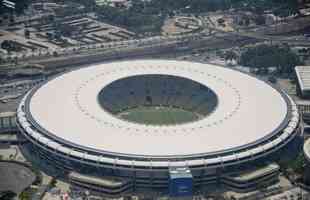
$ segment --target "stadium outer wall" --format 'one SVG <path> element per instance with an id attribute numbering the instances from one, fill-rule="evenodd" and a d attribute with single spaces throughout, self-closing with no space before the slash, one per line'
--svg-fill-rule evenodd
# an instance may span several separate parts
<path id="1" fill-rule="evenodd" d="M 113 192 L 120 193 L 129 190 L 137 190 L 146 188 L 156 190 L 156 189 L 167 190 L 169 182 L 169 171 L 170 167 L 189 167 L 193 176 L 193 181 L 194 187 L 198 187 L 210 184 L 220 184 L 226 175 L 239 173 L 239 172 L 250 168 L 255 164 L 267 163 L 279 159 L 281 152 L 293 149 L 297 151 L 300 147 L 302 142 L 300 136 L 303 131 L 302 122 L 296 105 L 290 97 L 281 91 L 279 91 L 286 100 L 289 107 L 288 121 L 281 129 L 266 141 L 263 141 L 247 148 L 242 148 L 235 150 L 203 155 L 179 157 L 172 158 L 168 157 L 157 158 L 141 157 L 134 157 L 130 155 L 116 155 L 100 152 L 92 151 L 89 149 L 79 149 L 67 143 L 58 144 L 47 134 L 41 131 L 37 124 L 29 116 L 29 102 L 33 94 L 41 86 L 37 86 L 24 97 L 19 106 L 17 112 L 17 125 L 21 132 L 18 136 L 29 141 L 22 146 L 22 151 L 38 160 L 42 160 L 60 171 L 62 176 L 66 176 L 73 171 L 83 174 L 93 175 L 100 177 L 117 177 L 127 182 L 123 186 L 118 188 Z"/>

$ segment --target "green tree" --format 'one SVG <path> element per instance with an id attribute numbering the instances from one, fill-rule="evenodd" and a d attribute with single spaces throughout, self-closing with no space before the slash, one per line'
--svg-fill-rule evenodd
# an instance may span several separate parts
<path id="1" fill-rule="evenodd" d="M 292 169 L 295 172 L 301 174 L 303 174 L 305 168 L 306 162 L 305 164 L 305 159 L 303 154 L 299 154 L 297 158 L 290 163 L 289 162 L 289 166 L 288 167 Z"/>
<path id="2" fill-rule="evenodd" d="M 18 14 L 23 14 L 24 10 L 27 8 L 30 3 L 30 0 L 14 0 L 14 1 L 16 5 L 15 6 L 15 12 Z"/>
<path id="3" fill-rule="evenodd" d="M 30 0 L 9 0 L 14 3 L 15 3 L 15 8 L 14 10 L 16 14 L 23 14 L 24 11 L 28 6 L 30 2 Z M 12 9 L 7 8 L 3 3 L 3 0 L 0 0 L 0 17 L 1 15 L 1 14 L 6 13 L 12 12 Z"/>
<path id="4" fill-rule="evenodd" d="M 27 189 L 25 190 L 24 191 L 20 193 L 19 198 L 21 200 L 30 200 L 30 193 Z"/>
<path id="5" fill-rule="evenodd" d="M 224 55 L 225 62 L 226 61 L 232 62 L 230 61 L 235 60 L 239 57 L 238 56 L 236 52 L 231 50 L 232 51 L 226 51 Z"/>
<path id="6" fill-rule="evenodd" d="M 266 23 L 266 19 L 263 15 L 259 15 L 255 17 L 254 20 L 257 25 L 264 25 Z"/>
<path id="7" fill-rule="evenodd" d="M 298 0 L 272 0 L 276 3 L 280 4 L 281 6 L 274 10 L 274 13 L 276 16 L 285 17 L 292 15 L 300 15 L 299 7 L 299 3 Z"/>
<path id="8" fill-rule="evenodd" d="M 281 74 L 285 73 L 290 74 L 292 73 L 296 65 L 302 64 L 299 58 L 288 46 L 284 45 L 284 46 L 271 45 L 261 44 L 263 45 L 258 45 L 254 47 L 249 48 L 242 52 L 241 56 L 239 60 L 239 64 L 253 68 L 260 72 L 266 73 L 270 67 L 275 67 L 277 72 Z"/>
<path id="9" fill-rule="evenodd" d="M 25 38 L 29 39 L 30 37 L 30 32 L 27 28 L 26 30 L 25 28 L 24 33 Z"/>
<path id="10" fill-rule="evenodd" d="M 4 191 L 0 193 L 0 200 L 13 200 L 16 195 L 17 194 L 11 191 Z"/>
<path id="11" fill-rule="evenodd" d="M 53 178 L 50 183 L 51 188 L 55 187 L 57 183 L 57 180 L 54 178 Z"/>

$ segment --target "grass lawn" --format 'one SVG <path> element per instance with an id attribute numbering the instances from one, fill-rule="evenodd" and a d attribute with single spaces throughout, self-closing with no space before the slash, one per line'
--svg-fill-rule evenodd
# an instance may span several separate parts
<path id="1" fill-rule="evenodd" d="M 184 123 L 194 121 L 198 119 L 198 117 L 195 113 L 181 109 L 177 108 L 163 107 L 140 107 L 128 110 L 127 110 L 118 114 L 120 118 L 130 121 L 138 123 L 154 125 L 168 125 Z"/>

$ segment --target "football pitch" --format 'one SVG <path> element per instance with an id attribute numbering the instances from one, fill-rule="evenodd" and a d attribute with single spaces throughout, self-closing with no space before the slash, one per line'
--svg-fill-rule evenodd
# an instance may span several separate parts
<path id="1" fill-rule="evenodd" d="M 169 125 L 178 124 L 195 121 L 200 117 L 195 114 L 195 113 L 178 108 L 166 107 L 151 107 L 144 106 L 146 107 L 140 107 L 127 110 L 118 114 L 119 117 L 128 121 L 134 122 L 142 124 L 157 125 Z"/>

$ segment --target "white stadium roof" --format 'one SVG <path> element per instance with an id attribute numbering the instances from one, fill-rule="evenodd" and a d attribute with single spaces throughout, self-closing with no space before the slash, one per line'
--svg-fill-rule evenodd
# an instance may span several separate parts
<path id="1" fill-rule="evenodd" d="M 99 64 L 94 65 L 67 73 L 52 79 L 34 92 L 29 103 L 29 111 L 35 122 L 51 134 L 68 142 L 81 146 L 103 151 L 124 154 L 153 156 L 188 155 L 215 152 L 241 147 L 258 141 L 276 131 L 285 120 L 288 112 L 288 105 L 281 93 L 266 83 L 251 76 L 234 70 L 213 65 L 180 61 L 156 60 L 138 60 Z M 199 121 L 173 126 L 155 126 L 138 124 L 125 121 L 113 116 L 101 108 L 97 100 L 98 93 L 106 86 L 116 80 L 126 77 L 146 74 L 161 74 L 177 76 L 188 78 L 207 86 L 215 92 L 218 97 L 218 106 L 211 114 Z"/>

